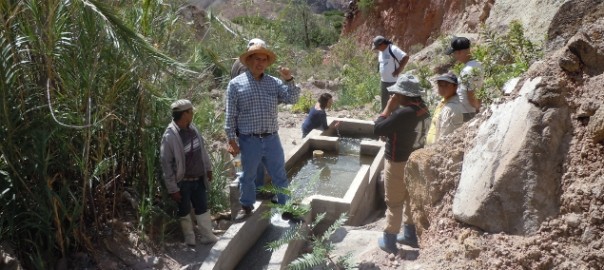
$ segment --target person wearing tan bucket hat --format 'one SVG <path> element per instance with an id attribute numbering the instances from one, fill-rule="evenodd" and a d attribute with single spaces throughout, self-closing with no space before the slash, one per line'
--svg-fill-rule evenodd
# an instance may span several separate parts
<path id="1" fill-rule="evenodd" d="M 418 131 L 420 126 L 427 129 L 430 117 L 429 111 L 421 96 L 422 91 L 417 77 L 406 73 L 399 76 L 395 84 L 387 88 L 391 95 L 384 109 L 374 123 L 374 135 L 387 137 L 384 158 L 384 174 L 385 202 L 387 206 L 386 215 L 386 224 L 383 235 L 378 240 L 378 244 L 381 249 L 389 253 L 398 253 L 397 242 L 416 248 L 419 247 L 414 223 L 411 214 L 409 195 L 404 179 L 405 165 L 412 151 L 421 147 L 417 142 L 421 136 Z M 400 231 L 403 226 L 403 233 L 397 236 Z"/>
<path id="2" fill-rule="evenodd" d="M 285 157 L 278 133 L 278 103 L 294 104 L 298 101 L 300 89 L 294 82 L 294 78 L 288 68 L 282 67 L 277 68 L 281 79 L 272 76 L 265 73 L 266 69 L 276 61 L 277 57 L 265 44 L 254 44 L 238 57 L 248 70 L 232 79 L 227 86 L 226 100 L 225 129 L 228 138 L 227 151 L 234 156 L 241 154 L 241 163 L 243 172 L 239 179 L 240 196 L 239 200 L 242 208 L 235 219 L 241 219 L 251 215 L 256 198 L 255 183 L 258 166 L 262 163 L 266 168 L 271 178 L 273 186 L 280 188 L 286 188 L 288 184 L 285 168 Z M 279 204 L 285 204 L 288 198 L 287 194 L 279 193 L 277 197 Z"/>

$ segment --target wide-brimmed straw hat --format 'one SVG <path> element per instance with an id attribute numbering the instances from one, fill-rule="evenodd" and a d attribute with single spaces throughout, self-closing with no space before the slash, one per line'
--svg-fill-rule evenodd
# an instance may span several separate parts
<path id="1" fill-rule="evenodd" d="M 410 74 L 407 73 L 399 75 L 399 76 L 395 84 L 387 88 L 389 93 L 394 93 L 410 97 L 421 97 L 422 90 L 418 78 Z"/>
<path id="2" fill-rule="evenodd" d="M 239 57 L 241 63 L 242 63 L 247 66 L 249 66 L 248 61 L 250 56 L 254 55 L 255 54 L 264 54 L 268 56 L 268 66 L 269 66 L 275 62 L 277 57 L 276 57 L 275 53 L 274 53 L 266 47 L 266 44 L 262 43 L 258 43 L 249 47 L 248 50 Z"/>

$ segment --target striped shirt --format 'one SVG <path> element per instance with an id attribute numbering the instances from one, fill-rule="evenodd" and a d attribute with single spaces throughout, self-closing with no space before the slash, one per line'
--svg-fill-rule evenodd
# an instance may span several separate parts
<path id="1" fill-rule="evenodd" d="M 241 74 L 230 81 L 227 88 L 226 104 L 225 129 L 229 140 L 237 139 L 236 130 L 241 134 L 253 134 L 270 133 L 278 131 L 278 103 L 293 104 L 297 102 L 300 94 L 300 88 L 292 81 L 288 82 L 284 82 L 279 79 L 264 73 L 260 80 L 255 80 L 250 72 L 248 71 Z"/>

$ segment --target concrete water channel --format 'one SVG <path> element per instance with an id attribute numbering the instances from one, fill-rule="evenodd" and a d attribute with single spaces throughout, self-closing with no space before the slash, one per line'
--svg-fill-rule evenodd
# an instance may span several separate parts
<path id="1" fill-rule="evenodd" d="M 314 130 L 303 140 L 301 144 L 286 154 L 286 166 L 293 198 L 302 197 L 301 204 L 310 206 L 311 211 L 304 220 L 311 223 L 318 214 L 326 213 L 321 224 L 326 228 L 339 218 L 342 213 L 347 213 L 348 219 L 345 225 L 360 226 L 379 206 L 377 190 L 379 177 L 383 167 L 384 143 L 373 136 L 373 122 L 350 119 L 328 118 L 329 128 L 324 131 Z M 266 250 L 266 243 L 279 239 L 289 227 L 289 223 L 281 219 L 280 215 L 267 218 L 265 213 L 271 210 L 266 201 L 257 201 L 252 215 L 244 220 L 233 224 L 229 228 L 214 246 L 200 269 L 283 269 L 292 261 L 299 257 L 305 244 L 303 241 L 293 241 L 272 253 Z M 237 200 L 239 193 L 236 181 L 230 186 L 232 211 L 240 209 Z M 323 156 L 312 156 L 315 149 L 323 152 Z M 336 120 L 341 123 L 335 128 Z"/>

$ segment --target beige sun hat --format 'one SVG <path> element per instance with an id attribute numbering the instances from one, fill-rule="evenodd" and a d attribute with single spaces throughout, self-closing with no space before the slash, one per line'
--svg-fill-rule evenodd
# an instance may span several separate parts
<path id="1" fill-rule="evenodd" d="M 388 92 L 402 95 L 410 97 L 421 97 L 422 90 L 420 84 L 419 79 L 413 75 L 408 73 L 400 74 L 395 84 L 387 88 Z"/>
<path id="2" fill-rule="evenodd" d="M 250 56 L 254 54 L 264 54 L 268 56 L 268 64 L 269 66 L 273 64 L 276 60 L 277 57 L 276 57 L 275 53 L 268 49 L 265 43 L 256 43 L 248 48 L 248 50 L 239 57 L 241 64 L 242 62 L 245 66 L 249 66 L 248 61 Z"/>

